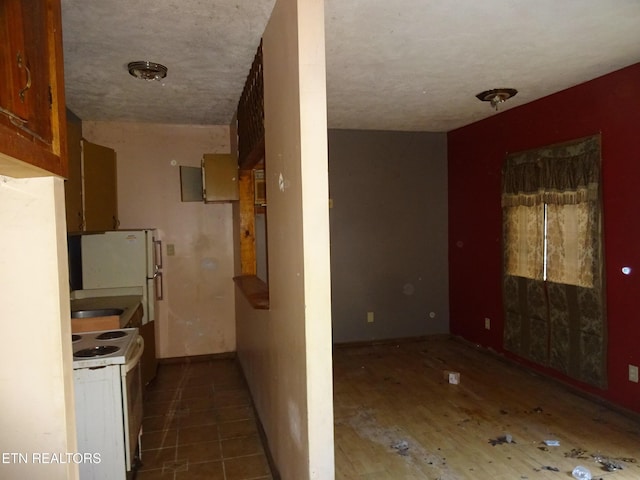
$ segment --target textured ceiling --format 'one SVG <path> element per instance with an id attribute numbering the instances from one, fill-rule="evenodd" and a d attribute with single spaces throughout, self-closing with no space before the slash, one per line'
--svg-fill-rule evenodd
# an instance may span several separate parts
<path id="1" fill-rule="evenodd" d="M 501 111 L 512 108 L 640 61 L 640 0 L 459 0 L 455 2 L 436 0 L 325 0 L 328 122 L 330 128 L 437 131 L 447 131 L 495 114 L 489 105 L 474 96 L 485 89 L 513 86 L 520 93 L 499 107 Z M 274 0 L 129 0 L 62 0 L 67 107 L 84 120 L 123 121 L 181 124 L 228 124 L 231 120 L 261 36 L 273 7 Z M 127 62 L 145 59 L 168 66 L 167 79 L 148 82 L 135 79 L 126 72 Z"/>

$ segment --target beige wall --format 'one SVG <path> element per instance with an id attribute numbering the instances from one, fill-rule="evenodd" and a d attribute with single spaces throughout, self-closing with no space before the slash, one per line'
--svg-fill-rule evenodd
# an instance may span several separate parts
<path id="1" fill-rule="evenodd" d="M 143 228 L 158 228 L 163 245 L 164 273 L 164 300 L 159 303 L 159 317 L 156 325 L 157 355 L 162 358 L 198 355 L 235 351 L 235 307 L 234 303 L 232 209 L 231 204 L 206 204 L 198 202 L 181 202 L 179 166 L 200 166 L 202 153 L 229 153 L 229 126 L 195 126 L 100 122 L 83 122 L 83 136 L 88 140 L 114 149 L 117 154 L 120 229 Z M 167 256 L 167 245 L 174 245 L 175 256 Z"/>
<path id="2" fill-rule="evenodd" d="M 3 341 L 0 355 L 0 452 L 22 454 L 26 457 L 1 457 L 0 462 L 0 478 L 21 478 L 78 479 L 77 465 L 70 463 L 47 464 L 35 461 L 33 455 L 49 452 L 62 453 L 76 453 L 75 417 L 74 412 L 70 318 L 63 179 L 53 177 L 18 179 L 0 176 L 0 319 Z"/>
<path id="3" fill-rule="evenodd" d="M 266 173 L 268 208 L 268 246 L 270 311 L 253 311 L 239 293 L 237 303 L 238 352 L 268 439 L 270 449 L 283 480 L 334 479 L 331 335 L 326 106 L 324 43 L 324 6 L 322 0 L 278 0 L 263 38 L 266 150 Z"/>

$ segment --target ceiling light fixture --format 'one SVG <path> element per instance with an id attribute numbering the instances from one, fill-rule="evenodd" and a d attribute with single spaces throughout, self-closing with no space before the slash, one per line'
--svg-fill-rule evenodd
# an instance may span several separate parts
<path id="1" fill-rule="evenodd" d="M 161 64 L 147 61 L 137 61 L 135 62 L 131 62 L 127 65 L 128 71 L 131 75 L 137 78 L 149 81 L 152 80 L 159 80 L 167 76 L 167 67 Z"/>
<path id="2" fill-rule="evenodd" d="M 484 91 L 476 95 L 477 98 L 482 101 L 486 101 L 490 102 L 492 107 L 498 110 L 498 105 L 501 103 L 514 96 L 518 93 L 516 89 L 510 88 L 500 88 Z"/>

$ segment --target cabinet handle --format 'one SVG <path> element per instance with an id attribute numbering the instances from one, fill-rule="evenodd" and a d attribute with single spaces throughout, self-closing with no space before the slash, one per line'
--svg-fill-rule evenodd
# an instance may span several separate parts
<path id="1" fill-rule="evenodd" d="M 26 72 L 26 78 L 27 78 L 25 87 L 20 90 L 18 94 L 22 103 L 24 103 L 25 99 L 25 95 L 27 91 L 31 88 L 31 74 L 29 69 L 24 61 L 23 63 L 22 55 L 19 51 L 17 54 L 17 62 L 19 68 L 24 68 Z"/>

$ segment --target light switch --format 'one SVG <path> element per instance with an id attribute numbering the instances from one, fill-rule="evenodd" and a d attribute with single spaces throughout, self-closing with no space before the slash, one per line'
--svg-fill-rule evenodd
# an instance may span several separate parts
<path id="1" fill-rule="evenodd" d="M 167 255 L 170 256 L 174 256 L 175 254 L 175 245 L 173 244 L 167 244 Z"/>

